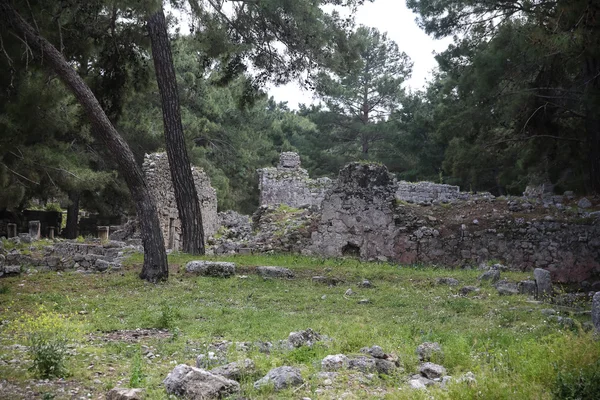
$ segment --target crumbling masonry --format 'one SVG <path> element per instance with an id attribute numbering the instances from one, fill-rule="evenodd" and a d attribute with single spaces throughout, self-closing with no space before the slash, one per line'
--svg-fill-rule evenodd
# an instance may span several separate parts
<path id="1" fill-rule="evenodd" d="M 149 187 L 157 206 L 161 228 L 167 249 L 178 250 L 182 249 L 181 226 L 168 161 L 166 153 L 146 154 L 143 169 Z M 192 171 L 200 204 L 205 239 L 215 234 L 218 228 L 217 204 L 216 191 L 211 185 L 209 178 L 200 167 L 192 167 Z"/>

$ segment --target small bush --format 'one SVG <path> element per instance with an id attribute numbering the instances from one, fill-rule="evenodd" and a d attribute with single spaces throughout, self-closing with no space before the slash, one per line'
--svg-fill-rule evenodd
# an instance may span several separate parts
<path id="1" fill-rule="evenodd" d="M 581 369 L 573 371 L 559 371 L 557 375 L 556 383 L 552 393 L 555 399 L 564 400 L 592 400 L 597 399 L 600 392 L 600 361 L 597 361 L 596 363 Z"/>
<path id="2" fill-rule="evenodd" d="M 59 203 L 47 203 L 45 207 L 45 211 L 52 212 L 62 212 L 62 208 L 61 208 Z"/>
<path id="3" fill-rule="evenodd" d="M 30 368 L 38 378 L 54 378 L 67 376 L 66 360 L 67 356 L 67 346 L 77 332 L 69 323 L 68 318 L 40 307 L 37 314 L 23 316 L 15 322 L 15 327 L 18 333 L 24 336 L 28 346 L 30 355 L 32 359 L 32 365 Z"/>
<path id="4" fill-rule="evenodd" d="M 165 301 L 161 303 L 160 314 L 156 324 L 156 327 L 160 329 L 170 329 L 175 327 L 175 322 L 180 316 L 178 310 L 174 307 L 169 303 L 169 302 Z"/>

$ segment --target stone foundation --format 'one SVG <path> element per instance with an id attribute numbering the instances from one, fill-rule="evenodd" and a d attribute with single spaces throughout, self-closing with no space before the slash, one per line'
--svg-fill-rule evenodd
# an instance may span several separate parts
<path id="1" fill-rule="evenodd" d="M 178 250 L 182 248 L 181 226 L 168 161 L 166 153 L 154 153 L 145 156 L 143 170 L 148 184 L 156 202 L 162 231 L 167 249 Z M 216 233 L 219 225 L 217 213 L 217 204 L 216 191 L 211 185 L 209 178 L 201 168 L 191 167 L 201 208 L 205 239 Z"/>

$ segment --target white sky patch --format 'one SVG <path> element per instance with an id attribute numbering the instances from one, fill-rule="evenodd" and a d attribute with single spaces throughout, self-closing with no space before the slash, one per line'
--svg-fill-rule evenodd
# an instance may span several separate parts
<path id="1" fill-rule="evenodd" d="M 355 16 L 356 24 L 377 28 L 380 32 L 387 32 L 388 38 L 395 41 L 398 45 L 400 50 L 406 52 L 414 64 L 411 78 L 406 81 L 404 87 L 408 89 L 417 90 L 423 88 L 437 64 L 434 58 L 434 54 L 444 51 L 452 41 L 452 37 L 440 40 L 436 40 L 427 35 L 417 24 L 415 20 L 416 16 L 407 7 L 404 0 L 376 0 L 372 3 L 366 3 L 359 8 Z M 269 86 L 265 88 L 269 96 L 273 96 L 277 102 L 287 102 L 290 109 L 298 109 L 299 104 L 310 104 L 318 102 L 311 91 L 302 89 L 298 84 L 293 82 L 279 87 Z M 182 15 L 176 15 L 180 20 L 180 30 L 182 34 L 189 33 L 189 19 Z M 345 9 L 337 8 L 338 12 L 343 15 Z"/>

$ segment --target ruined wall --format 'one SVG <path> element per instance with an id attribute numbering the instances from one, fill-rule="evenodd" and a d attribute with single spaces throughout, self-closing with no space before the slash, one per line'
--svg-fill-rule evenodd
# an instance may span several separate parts
<path id="1" fill-rule="evenodd" d="M 458 186 L 443 184 L 438 184 L 430 182 L 411 182 L 401 181 L 397 183 L 396 194 L 397 199 L 411 203 L 420 204 L 447 203 L 451 203 L 456 201 L 474 199 L 489 198 L 494 197 L 489 193 L 470 194 L 472 193 L 461 192 Z"/>
<path id="2" fill-rule="evenodd" d="M 265 168 L 257 170 L 259 176 L 260 206 L 276 205 L 283 204 L 296 208 L 311 206 L 319 208 L 326 192 L 333 184 L 332 180 L 328 178 L 322 178 L 314 180 L 309 178 L 308 172 L 300 166 L 300 158 L 297 153 L 289 152 L 283 152 L 280 157 L 280 162 L 276 168 Z"/>
<path id="3" fill-rule="evenodd" d="M 166 153 L 146 154 L 143 169 L 147 182 L 157 204 L 161 228 L 165 239 L 165 246 L 169 249 L 180 250 L 182 246 L 181 239 L 181 222 L 179 218 L 168 161 Z M 205 239 L 217 232 L 218 227 L 217 204 L 216 191 L 211 185 L 209 177 L 199 168 L 191 167 L 201 208 Z"/>
<path id="4" fill-rule="evenodd" d="M 395 223 L 395 214 L 393 208 L 395 187 L 393 178 L 384 166 L 372 164 L 351 163 L 341 170 L 336 184 L 326 195 L 322 203 L 321 214 L 316 231 L 311 234 L 312 244 L 309 251 L 327 256 L 356 255 L 363 259 L 371 259 L 393 257 L 394 240 L 397 234 Z"/>

